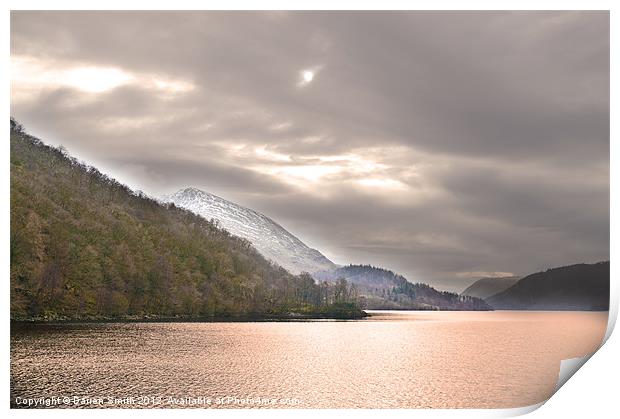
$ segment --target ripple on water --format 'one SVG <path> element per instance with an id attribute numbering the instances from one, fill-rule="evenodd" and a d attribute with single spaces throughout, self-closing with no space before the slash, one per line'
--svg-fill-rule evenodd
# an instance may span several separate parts
<path id="1" fill-rule="evenodd" d="M 274 407 L 346 408 L 351 407 L 441 407 L 502 408 L 525 406 L 543 401 L 552 393 L 558 377 L 560 360 L 583 356 L 596 350 L 605 332 L 608 313 L 574 312 L 377 312 L 368 320 L 344 322 L 156 323 L 44 325 L 11 329 L 11 404 L 16 397 L 29 398 L 60 396 L 101 397 L 202 397 L 214 399 L 218 397 L 292 399 L 298 404 L 268 405 Z M 188 407 L 184 405 L 160 404 L 159 407 Z M 233 403 L 223 407 L 243 407 Z"/>

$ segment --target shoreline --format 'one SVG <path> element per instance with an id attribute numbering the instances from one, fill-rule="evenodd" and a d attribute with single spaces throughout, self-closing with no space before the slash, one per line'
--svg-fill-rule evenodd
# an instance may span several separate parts
<path id="1" fill-rule="evenodd" d="M 149 315 L 141 316 L 107 317 L 63 318 L 63 317 L 44 319 L 45 318 L 28 318 L 10 319 L 10 326 L 43 325 L 66 324 L 97 323 L 204 323 L 229 322 L 275 322 L 298 321 L 325 320 L 343 321 L 350 320 L 361 320 L 372 316 L 365 311 L 361 310 L 359 312 L 353 313 L 299 313 L 277 314 L 235 314 L 208 316 L 171 316 Z"/>

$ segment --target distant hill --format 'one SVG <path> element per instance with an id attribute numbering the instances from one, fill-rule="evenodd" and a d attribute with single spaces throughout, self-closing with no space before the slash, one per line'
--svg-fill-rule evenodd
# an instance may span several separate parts
<path id="1" fill-rule="evenodd" d="M 20 125 L 11 119 L 10 146 L 10 313 L 13 320 L 43 320 L 175 317 L 206 317 L 235 315 L 318 315 L 328 317 L 350 317 L 364 314 L 356 307 L 350 286 L 342 281 L 332 285 L 318 284 L 308 275 L 295 276 L 265 258 L 252 247 L 249 241 L 235 236 L 200 216 L 171 204 L 163 204 L 127 187 L 67 154 L 66 150 L 46 145 L 40 140 L 25 133 Z"/>
<path id="2" fill-rule="evenodd" d="M 307 246 L 299 239 L 270 218 L 253 210 L 239 205 L 207 192 L 194 188 L 185 188 L 169 196 L 164 197 L 165 201 L 171 202 L 178 206 L 189 210 L 209 220 L 213 220 L 232 234 L 247 239 L 267 259 L 283 267 L 293 274 L 299 274 L 303 272 L 313 272 L 323 270 L 332 269 L 337 266 L 318 251 Z"/>
<path id="3" fill-rule="evenodd" d="M 349 265 L 329 271 L 324 271 L 313 274 L 315 278 L 322 280 L 333 281 L 339 278 L 343 278 L 357 287 L 358 293 L 364 304 L 364 308 L 371 309 L 399 309 L 422 310 L 491 310 L 490 306 L 481 299 L 468 296 L 461 296 L 455 293 L 439 291 L 426 284 L 409 282 L 406 278 L 391 271 L 368 265 Z"/>
<path id="4" fill-rule="evenodd" d="M 524 277 L 515 284 L 507 289 L 486 299 L 489 304 L 496 309 L 517 310 L 609 310 L 610 268 L 610 263 L 606 261 L 593 264 L 581 264 L 551 269 Z"/>
<path id="5" fill-rule="evenodd" d="M 502 291 L 514 285 L 519 279 L 519 277 L 510 276 L 512 277 L 492 277 L 482 278 L 476 281 L 462 292 L 461 295 L 465 295 L 485 299 Z"/>

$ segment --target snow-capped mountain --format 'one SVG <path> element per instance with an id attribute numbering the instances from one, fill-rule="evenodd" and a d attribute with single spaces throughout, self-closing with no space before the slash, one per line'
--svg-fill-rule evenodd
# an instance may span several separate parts
<path id="1" fill-rule="evenodd" d="M 258 251 L 266 258 L 283 267 L 293 274 L 298 274 L 305 271 L 310 273 L 323 270 L 333 269 L 337 266 L 318 251 L 309 247 L 281 226 L 266 216 L 255 211 L 241 206 L 212 194 L 191 187 L 182 189 L 171 195 L 164 197 L 164 201 L 173 203 L 178 206 L 189 210 L 209 220 L 213 219 L 218 221 L 220 225 L 232 234 L 249 240 Z"/>

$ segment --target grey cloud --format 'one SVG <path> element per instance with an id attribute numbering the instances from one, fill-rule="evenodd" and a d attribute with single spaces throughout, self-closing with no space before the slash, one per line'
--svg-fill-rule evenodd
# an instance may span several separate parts
<path id="1" fill-rule="evenodd" d="M 67 87 L 51 86 L 32 101 L 13 101 L 11 113 L 41 137 L 63 145 L 88 161 L 130 179 L 139 188 L 157 194 L 192 184 L 264 212 L 340 262 L 371 262 L 450 289 L 461 288 L 458 272 L 507 271 L 522 274 L 555 265 L 609 259 L 609 14 L 605 12 L 296 12 L 274 13 L 234 12 L 11 12 L 11 55 L 28 56 L 57 66 L 90 65 L 116 67 L 131 73 L 157 75 L 194 84 L 193 91 L 166 97 L 144 85 L 127 85 L 93 96 Z M 259 161 L 277 168 L 292 164 L 326 164 L 317 158 L 358 152 L 385 165 L 381 172 L 407 185 L 409 191 L 395 191 L 389 196 L 351 187 L 356 175 L 349 172 L 323 178 L 313 190 L 293 188 L 284 176 L 272 176 L 253 170 L 251 156 L 231 153 L 225 146 L 257 147 L 290 156 L 290 161 Z M 299 70 L 319 68 L 312 83 L 298 87 Z"/>

